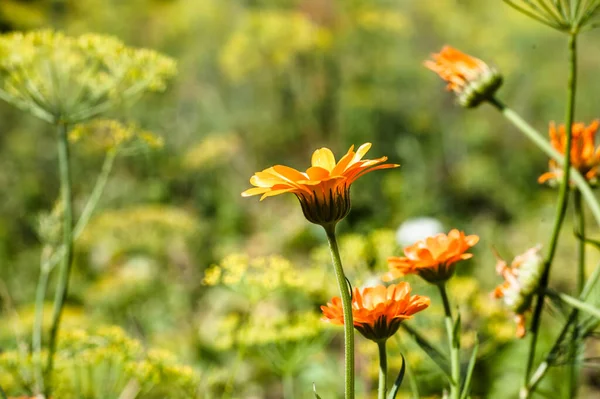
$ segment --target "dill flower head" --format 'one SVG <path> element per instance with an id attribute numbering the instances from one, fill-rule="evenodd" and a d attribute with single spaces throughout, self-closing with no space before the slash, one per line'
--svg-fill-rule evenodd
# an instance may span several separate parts
<path id="1" fill-rule="evenodd" d="M 355 153 L 352 145 L 347 153 L 336 163 L 334 155 L 330 149 L 322 148 L 315 151 L 312 157 L 312 166 L 304 172 L 282 165 L 276 165 L 253 175 L 249 182 L 256 187 L 243 191 L 242 196 L 246 197 L 262 194 L 261 200 L 268 197 L 286 193 L 293 193 L 298 198 L 305 216 L 310 222 L 321 225 L 332 225 L 343 219 L 350 212 L 350 187 L 353 182 L 365 174 L 380 169 L 394 168 L 400 166 L 395 164 L 384 164 L 388 157 L 383 157 L 376 159 L 362 159 L 371 147 L 371 143 L 364 143 Z"/>
<path id="2" fill-rule="evenodd" d="M 0 35 L 0 98 L 51 123 L 77 123 L 91 118 L 105 111 L 117 102 L 130 99 L 147 91 L 161 91 L 165 89 L 167 80 L 176 73 L 176 65 L 173 60 L 152 50 L 129 48 L 117 39 L 109 36 L 90 34 L 74 37 L 50 30 L 43 30 L 24 33 L 19 32 Z"/>
<path id="3" fill-rule="evenodd" d="M 570 158 L 571 165 L 575 168 L 591 183 L 597 183 L 598 169 L 600 165 L 600 147 L 597 148 L 595 142 L 596 135 L 600 126 L 600 121 L 596 120 L 587 126 L 583 123 L 574 123 L 572 126 L 572 144 Z M 554 148 L 562 154 L 564 154 L 566 149 L 567 135 L 566 128 L 564 124 L 557 126 L 553 121 L 549 128 L 549 133 L 551 144 Z M 543 183 L 548 182 L 551 184 L 557 184 L 562 175 L 562 167 L 552 158 L 549 162 L 549 167 L 550 171 L 543 174 L 539 177 L 538 182 Z"/>
<path id="4" fill-rule="evenodd" d="M 444 46 L 440 52 L 432 55 L 432 60 L 425 61 L 424 65 L 429 69 L 435 72 L 444 80 L 448 83 L 447 88 L 457 94 L 459 105 L 469 108 L 477 106 L 482 102 L 491 98 L 502 84 L 502 78 L 498 71 L 481 60 L 464 53 L 450 46 Z"/>
<path id="5" fill-rule="evenodd" d="M 540 253 L 541 245 L 529 249 L 524 253 L 515 257 L 510 266 L 502 259 L 498 256 L 496 270 L 505 280 L 502 284 L 495 288 L 493 295 L 496 298 L 502 298 L 504 303 L 515 315 L 515 320 L 517 324 L 516 336 L 520 338 L 524 337 L 526 332 L 525 324 L 526 314 L 529 310 L 531 306 L 533 298 L 538 287 L 543 270 L 544 261 Z"/>
<path id="6" fill-rule="evenodd" d="M 388 258 L 388 264 L 391 271 L 384 277 L 387 279 L 393 279 L 408 274 L 417 274 L 428 282 L 436 284 L 447 280 L 453 275 L 456 262 L 470 258 L 474 255 L 466 252 L 479 241 L 479 237 L 475 235 L 466 236 L 463 232 L 453 229 L 447 234 L 440 234 L 421 240 L 410 246 L 404 248 L 405 257 L 392 257 Z"/>
<path id="7" fill-rule="evenodd" d="M 133 151 L 138 147 L 143 146 L 151 148 L 158 148 L 162 147 L 164 143 L 162 138 L 148 131 L 141 130 L 135 124 L 131 123 L 125 125 L 116 120 L 104 119 L 96 119 L 89 122 L 75 125 L 69 133 L 69 138 L 71 142 L 83 142 L 92 150 L 112 151 L 119 149 L 122 153 L 125 146 L 129 150 Z"/>
<path id="8" fill-rule="evenodd" d="M 415 295 L 411 296 L 411 288 L 409 283 L 402 282 L 398 284 L 393 284 L 388 287 L 381 285 L 373 287 L 360 288 L 354 288 L 352 298 L 352 310 L 354 327 L 367 339 L 377 342 L 385 341 L 396 333 L 402 321 L 411 318 L 415 314 L 427 308 L 430 304 L 430 298 L 423 296 Z M 337 325 L 344 325 L 344 318 L 341 299 L 335 296 L 327 306 L 321 306 L 325 320 Z"/>

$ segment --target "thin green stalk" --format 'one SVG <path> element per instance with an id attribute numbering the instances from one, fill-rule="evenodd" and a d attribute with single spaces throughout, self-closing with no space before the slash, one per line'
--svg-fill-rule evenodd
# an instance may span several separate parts
<path id="1" fill-rule="evenodd" d="M 378 395 L 378 399 L 386 399 L 387 395 L 387 361 L 386 344 L 386 340 L 378 342 L 379 356 L 379 374 Z"/>
<path id="2" fill-rule="evenodd" d="M 40 275 L 36 291 L 35 316 L 32 337 L 32 350 L 34 355 L 36 367 L 35 374 L 37 392 L 43 392 L 44 388 L 43 375 L 41 368 L 41 357 L 44 309 L 44 304 L 48 286 L 50 273 L 55 265 L 59 263 L 63 258 L 65 254 L 65 247 L 63 245 L 48 258 L 43 251 L 42 258 L 40 265 Z M 117 154 L 117 150 L 110 150 L 106 155 L 102 167 L 91 194 L 73 230 L 73 239 L 76 239 L 82 232 L 87 225 L 97 205 L 106 185 Z"/>
<path id="3" fill-rule="evenodd" d="M 541 133 L 540 133 L 523 119 L 514 111 L 497 99 L 491 99 L 490 104 L 500 111 L 509 121 L 523 133 L 539 148 L 548 156 L 556 161 L 559 165 L 564 166 L 564 156 L 551 146 Z M 570 170 L 571 178 L 577 188 L 581 191 L 582 195 L 591 211 L 594 218 L 598 226 L 600 226 L 600 204 L 596 198 L 594 193 L 588 184 L 586 179 L 575 168 L 571 167 Z"/>
<path id="4" fill-rule="evenodd" d="M 58 139 L 58 152 L 62 202 L 63 206 L 63 244 L 65 251 L 60 270 L 55 297 L 49 343 L 48 357 L 46 371 L 46 375 L 50 382 L 46 387 L 46 397 L 51 397 L 51 383 L 57 339 L 57 335 L 60 327 L 61 318 L 64 305 L 68 292 L 73 253 L 73 237 L 72 233 L 73 225 L 73 217 L 72 194 L 71 172 L 69 156 L 68 129 L 67 125 L 63 123 L 57 123 Z"/>
<path id="5" fill-rule="evenodd" d="M 553 346 L 543 362 L 541 363 L 533 374 L 527 386 L 524 391 L 524 393 L 534 390 L 545 375 L 549 368 L 551 363 L 555 358 L 560 350 L 562 342 L 566 336 L 574 320 L 575 310 L 572 311 L 558 336 L 555 341 Z M 581 301 L 585 301 L 591 292 L 600 277 L 600 264 L 598 264 L 589 279 L 585 283 L 580 298 Z M 586 336 L 583 332 L 582 336 Z"/>
<path id="6" fill-rule="evenodd" d="M 587 313 L 592 316 L 600 319 L 600 309 L 586 302 L 580 300 L 569 295 L 562 293 L 555 293 L 562 301 L 570 305 L 576 309 L 583 312 Z"/>
<path id="7" fill-rule="evenodd" d="M 117 155 L 117 150 L 111 150 L 106 154 L 101 171 L 97 179 L 91 194 L 73 230 L 73 240 L 76 240 L 80 236 L 90 220 L 102 195 L 113 167 L 115 159 Z M 62 260 L 65 254 L 65 247 L 61 245 L 46 262 L 43 266 L 48 268 L 51 270 Z"/>
<path id="8" fill-rule="evenodd" d="M 585 221 L 581 193 L 577 188 L 574 192 L 574 215 L 576 236 L 578 237 L 577 254 L 578 261 L 577 274 L 577 295 L 581 295 L 585 282 Z M 570 366 L 569 381 L 569 397 L 573 398 L 577 396 L 579 373 L 580 369 L 576 361 L 582 343 L 578 326 L 578 311 L 574 310 L 574 332 L 570 347 L 570 358 L 574 360 Z"/>
<path id="9" fill-rule="evenodd" d="M 352 310 L 351 297 L 341 261 L 340 255 L 335 232 L 335 224 L 324 226 L 326 232 L 334 268 L 341 297 L 344 317 L 345 358 L 345 399 L 354 399 L 354 332 Z"/>
<path id="10" fill-rule="evenodd" d="M 3 389 L 1 385 L 0 387 L 0 398 L 3 399 L 7 399 L 7 397 L 4 390 Z"/>
<path id="11" fill-rule="evenodd" d="M 523 388 L 527 387 L 534 362 L 539 330 L 546 291 L 549 281 L 549 276 L 551 267 L 556 251 L 561 228 L 565 217 L 568 202 L 570 179 L 570 162 L 572 143 L 572 125 L 574 120 L 576 91 L 577 83 L 577 33 L 572 33 L 569 38 L 569 69 L 567 103 L 565 120 L 566 140 L 563 165 L 563 175 L 559 191 L 559 195 L 555 220 L 546 258 L 544 264 L 544 268 L 540 282 L 541 291 L 538 295 L 532 318 L 531 327 L 531 338 L 529 352 L 524 377 Z"/>
<path id="12" fill-rule="evenodd" d="M 283 399 L 294 399 L 294 381 L 292 373 L 286 372 L 282 377 L 283 395 Z"/>
<path id="13" fill-rule="evenodd" d="M 43 266 L 47 263 L 46 256 L 46 250 L 50 250 L 50 247 L 46 247 L 42 252 L 40 274 L 36 290 L 35 311 L 32 339 L 32 350 L 34 358 L 34 371 L 36 387 L 36 393 L 40 393 L 44 391 L 44 383 L 42 361 L 41 357 L 42 345 L 42 334 L 44 309 L 44 304 L 49 281 L 50 268 Z"/>
<path id="14" fill-rule="evenodd" d="M 449 345 L 450 354 L 451 370 L 452 381 L 450 381 L 451 386 L 450 395 L 450 399 L 458 399 L 460 394 L 460 374 L 459 353 L 459 349 L 456 344 L 456 340 L 454 336 L 454 321 L 451 310 L 449 299 L 447 295 L 445 283 L 438 284 L 438 286 L 444 307 L 445 315 L 445 322 Z"/>

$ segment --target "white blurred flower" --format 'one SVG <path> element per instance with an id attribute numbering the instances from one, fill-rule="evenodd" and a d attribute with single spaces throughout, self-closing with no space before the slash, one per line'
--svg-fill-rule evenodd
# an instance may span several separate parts
<path id="1" fill-rule="evenodd" d="M 402 247 L 408 246 L 413 244 L 417 241 L 422 240 L 428 237 L 444 232 L 444 227 L 440 221 L 434 218 L 428 217 L 419 217 L 417 218 L 409 219 L 400 225 L 396 233 L 396 239 L 399 245 Z"/>

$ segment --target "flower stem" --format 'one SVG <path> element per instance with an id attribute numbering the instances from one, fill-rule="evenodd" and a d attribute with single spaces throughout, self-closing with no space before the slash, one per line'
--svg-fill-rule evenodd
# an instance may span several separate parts
<path id="1" fill-rule="evenodd" d="M 576 236 L 578 237 L 577 254 L 578 259 L 577 278 L 577 295 L 581 295 L 585 282 L 585 221 L 581 193 L 577 188 L 574 192 L 574 216 Z M 574 318 L 573 325 L 574 331 L 573 338 L 571 342 L 570 353 L 570 358 L 574 360 L 570 366 L 568 395 L 572 398 L 577 397 L 579 369 L 577 362 L 579 351 L 582 344 L 578 323 L 578 312 L 576 308 L 574 312 Z"/>
<path id="2" fill-rule="evenodd" d="M 61 246 L 49 256 L 43 253 L 40 268 L 40 275 L 36 291 L 35 315 L 32 338 L 32 351 L 36 360 L 37 358 L 35 374 L 37 392 L 42 392 L 44 388 L 41 364 L 42 335 L 44 312 L 44 303 L 47 291 L 49 280 L 49 276 L 54 266 L 62 260 L 65 254 L 65 247 Z M 117 154 L 117 150 L 111 150 L 106 155 L 102 167 L 91 194 L 73 230 L 73 241 L 79 236 L 87 225 L 97 205 L 106 185 Z"/>
<path id="3" fill-rule="evenodd" d="M 561 349 L 563 340 L 566 336 L 572 323 L 574 322 L 575 310 L 573 310 L 569 316 L 566 322 L 545 359 L 538 367 L 532 376 L 527 387 L 523 391 L 525 392 L 534 390 L 545 375 L 549 368 L 552 361 L 556 359 L 558 353 Z M 585 301 L 594 287 L 596 283 L 600 278 L 600 264 L 598 264 L 591 276 L 585 283 L 584 287 L 580 296 L 580 301 Z M 581 334 L 581 336 L 585 336 L 585 334 Z"/>
<path id="4" fill-rule="evenodd" d="M 48 357 L 46 371 L 46 375 L 50 382 L 46 388 L 46 397 L 51 397 L 51 383 L 57 339 L 63 309 L 66 298 L 68 294 L 69 280 L 72 262 L 73 252 L 73 237 L 72 235 L 73 223 L 72 191 L 70 162 L 69 157 L 69 146 L 67 134 L 68 128 L 65 123 L 60 122 L 57 124 L 58 140 L 58 151 L 61 194 L 63 205 L 63 246 L 65 249 L 65 254 L 62 260 L 57 286 L 54 303 L 52 322 L 50 332 Z"/>
<path id="5" fill-rule="evenodd" d="M 354 399 L 354 330 L 352 312 L 351 296 L 342 264 L 339 252 L 335 231 L 335 224 L 324 226 L 327 236 L 333 264 L 341 297 L 344 317 L 345 358 L 345 399 Z"/>
<path id="6" fill-rule="evenodd" d="M 577 75 L 577 34 L 571 34 L 569 38 L 569 66 L 568 89 L 567 105 L 565 121 L 566 139 L 563 166 L 563 174 L 560 188 L 555 220 L 548 251 L 544 264 L 544 268 L 540 282 L 541 291 L 539 292 L 533 314 L 531 325 L 531 338 L 528 358 L 524 376 L 523 389 L 527 386 L 532 369 L 535 356 L 536 348 L 545 296 L 549 281 L 550 270 L 556 251 L 561 228 L 565 217 L 568 202 L 570 178 L 570 162 L 572 143 L 572 126 L 574 118 Z"/>
<path id="7" fill-rule="evenodd" d="M 379 356 L 379 376 L 378 395 L 378 399 L 386 399 L 387 393 L 387 361 L 386 344 L 386 340 L 378 342 Z"/>
<path id="8" fill-rule="evenodd" d="M 450 399 L 458 399 L 460 394 L 460 374 L 459 353 L 459 349 L 456 344 L 456 340 L 454 336 L 454 321 L 452 314 L 449 300 L 446 289 L 445 282 L 438 284 L 438 286 L 444 307 L 445 315 L 445 322 L 449 345 L 451 366 L 451 373 L 452 379 L 450 382 L 451 384 Z"/>
<path id="9" fill-rule="evenodd" d="M 576 309 L 584 312 L 600 320 L 600 309 L 586 302 L 580 300 L 569 295 L 562 293 L 556 293 L 557 296 L 564 302 L 572 306 Z"/>
<path id="10" fill-rule="evenodd" d="M 294 399 L 294 379 L 292 374 L 286 371 L 283 375 L 282 377 L 283 393 L 283 399 Z"/>
<path id="11" fill-rule="evenodd" d="M 556 161 L 560 166 L 564 165 L 564 156 L 551 146 L 551 145 L 540 133 L 523 119 L 513 110 L 509 108 L 498 99 L 492 99 L 489 103 L 502 113 L 504 117 L 508 120 L 532 141 L 539 148 L 548 156 Z M 571 167 L 570 170 L 571 178 L 577 187 L 581 192 L 593 215 L 596 222 L 600 227 L 600 206 L 592 190 L 589 186 L 585 178 L 575 168 Z"/>
<path id="12" fill-rule="evenodd" d="M 41 357 L 42 345 L 42 336 L 44 309 L 44 304 L 49 281 L 50 268 L 46 267 L 47 262 L 46 255 L 46 249 L 50 250 L 50 246 L 42 250 L 42 257 L 40 265 L 40 274 L 36 290 L 35 307 L 35 312 L 32 336 L 32 349 L 34 361 L 34 369 L 36 388 L 36 393 L 40 393 L 44 391 L 43 370 Z"/>

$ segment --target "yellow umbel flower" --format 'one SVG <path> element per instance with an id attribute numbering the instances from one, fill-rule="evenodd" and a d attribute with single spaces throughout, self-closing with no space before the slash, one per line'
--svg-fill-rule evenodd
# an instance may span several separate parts
<path id="1" fill-rule="evenodd" d="M 105 111 L 117 102 L 130 99 L 147 91 L 161 91 L 165 89 L 167 80 L 176 73 L 176 65 L 173 60 L 152 50 L 130 48 L 114 37 L 90 34 L 74 37 L 50 30 L 43 30 L 24 33 L 19 32 L 0 35 L 0 98 L 51 123 L 77 123 L 93 117 Z"/>

